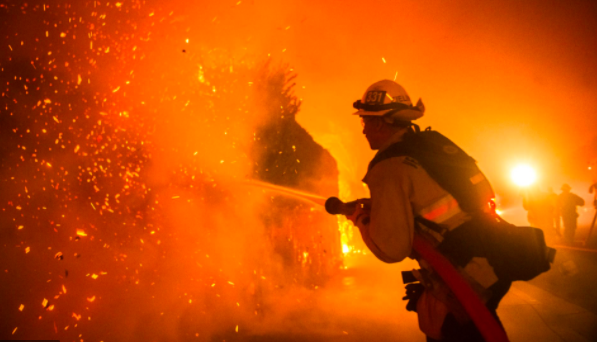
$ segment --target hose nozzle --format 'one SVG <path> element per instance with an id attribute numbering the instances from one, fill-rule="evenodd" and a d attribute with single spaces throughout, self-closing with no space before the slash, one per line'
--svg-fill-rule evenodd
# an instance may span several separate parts
<path id="1" fill-rule="evenodd" d="M 334 215 L 339 215 L 339 214 L 348 216 L 352 214 L 356 209 L 357 201 L 347 202 L 348 203 L 342 202 L 338 197 L 331 197 L 326 200 L 325 204 L 325 208 L 328 213 Z"/>

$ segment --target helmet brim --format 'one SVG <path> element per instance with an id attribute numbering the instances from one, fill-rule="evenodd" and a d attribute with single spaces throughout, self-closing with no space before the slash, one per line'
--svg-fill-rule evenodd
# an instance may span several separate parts
<path id="1" fill-rule="evenodd" d="M 410 121 L 418 119 L 422 117 L 424 113 L 423 111 L 416 109 L 405 109 L 396 112 L 391 115 L 392 118 L 397 120 L 404 121 Z M 390 110 L 376 111 L 368 111 L 360 110 L 352 114 L 354 115 L 365 116 L 379 116 L 377 117 L 383 116 L 393 111 L 394 110 Z"/>
<path id="2" fill-rule="evenodd" d="M 388 113 L 392 111 L 392 109 L 387 109 L 389 110 L 376 111 L 372 111 L 358 110 L 357 112 L 353 113 L 353 115 L 366 116 L 383 116 Z"/>

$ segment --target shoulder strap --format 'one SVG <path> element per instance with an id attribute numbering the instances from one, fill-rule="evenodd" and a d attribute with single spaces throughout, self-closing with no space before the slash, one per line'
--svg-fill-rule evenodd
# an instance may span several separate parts
<path id="1" fill-rule="evenodd" d="M 409 156 L 411 157 L 416 156 L 416 151 L 417 147 L 416 140 L 421 140 L 417 138 L 419 133 L 414 133 L 410 132 L 405 134 L 402 141 L 397 142 L 391 145 L 386 149 L 376 154 L 369 164 L 368 169 L 369 171 L 378 163 L 382 161 L 393 157 L 404 156 Z"/>
<path id="2" fill-rule="evenodd" d="M 436 131 L 427 128 L 425 131 L 412 131 L 404 135 L 403 140 L 395 143 L 377 154 L 369 164 L 369 171 L 379 162 L 393 157 L 406 156 L 413 158 L 434 180 L 456 199 L 463 210 L 471 213 L 480 210 L 484 210 L 490 199 L 494 197 L 493 189 L 476 164 L 475 160 L 448 138 Z"/>

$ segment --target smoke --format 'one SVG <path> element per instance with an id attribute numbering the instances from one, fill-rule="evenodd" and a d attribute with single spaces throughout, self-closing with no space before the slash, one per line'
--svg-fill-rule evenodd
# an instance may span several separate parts
<path id="1" fill-rule="evenodd" d="M 290 179 L 294 186 L 334 195 L 334 163 L 293 120 L 301 104 L 293 93 L 294 75 L 290 68 L 263 57 L 240 56 L 224 48 L 189 44 L 186 29 L 171 8 L 153 7 L 140 2 L 106 3 L 94 1 L 82 3 L 4 5 L 4 28 L 17 33 L 2 39 L 12 52 L 2 58 L 2 80 L 8 87 L 3 95 L 2 136 L 2 250 L 3 282 L 1 337 L 43 338 L 145 341 L 236 339 L 255 334 L 288 331 L 295 302 L 309 299 L 342 264 L 336 221 L 312 205 L 246 185 L 245 179 Z M 286 160 L 271 156 L 296 152 L 296 156 Z"/>

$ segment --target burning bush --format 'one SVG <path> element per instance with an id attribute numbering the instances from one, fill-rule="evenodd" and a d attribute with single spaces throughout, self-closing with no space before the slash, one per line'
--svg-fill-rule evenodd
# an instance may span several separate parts
<path id="1" fill-rule="evenodd" d="M 11 52 L 0 57 L 2 89 L 2 113 L 0 117 L 0 182 L 2 283 L 0 337 L 120 340 L 165 340 L 249 334 L 277 311 L 275 301 L 289 291 L 303 291 L 321 286 L 341 263 L 337 227 L 318 207 L 246 184 L 251 178 L 326 195 L 336 194 L 337 174 L 334 160 L 293 120 L 301 105 L 292 92 L 294 76 L 286 67 L 272 67 L 270 63 L 228 58 L 224 50 L 202 49 L 190 53 L 162 49 L 168 35 L 151 36 L 162 22 L 136 2 L 125 4 L 92 2 L 74 4 L 4 5 L 0 8 L 11 19 L 3 21 L 3 32 L 13 31 L 18 34 L 1 37 Z"/>

